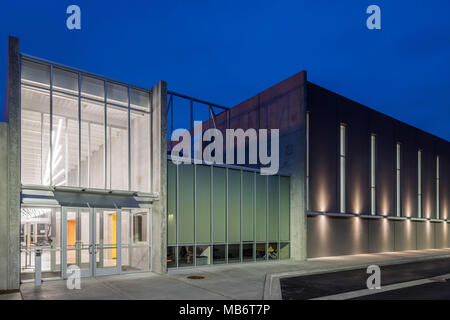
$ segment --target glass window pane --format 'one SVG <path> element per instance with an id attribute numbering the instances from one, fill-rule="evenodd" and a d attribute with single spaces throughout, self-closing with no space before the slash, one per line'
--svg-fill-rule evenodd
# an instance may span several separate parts
<path id="1" fill-rule="evenodd" d="M 267 237 L 267 229 L 266 231 L 267 223 L 267 177 L 256 174 L 256 179 L 256 237 L 256 241 L 266 241 Z"/>
<path id="2" fill-rule="evenodd" d="M 167 267 L 170 268 L 175 268 L 177 263 L 176 262 L 176 247 L 174 246 L 169 246 L 167 249 Z"/>
<path id="3" fill-rule="evenodd" d="M 149 96 L 149 92 L 135 89 L 130 89 L 130 103 L 132 108 L 142 109 L 148 111 L 150 108 Z"/>
<path id="4" fill-rule="evenodd" d="M 21 67 L 21 77 L 22 83 L 25 83 L 39 86 L 49 88 L 50 82 L 50 66 L 45 64 L 37 63 L 26 60 L 22 60 Z"/>
<path id="5" fill-rule="evenodd" d="M 81 187 L 98 188 L 105 189 L 105 128 L 104 124 L 105 116 L 105 107 L 103 103 L 90 101 L 86 100 L 82 100 L 81 105 L 81 169 Z"/>
<path id="6" fill-rule="evenodd" d="M 107 99 L 108 103 L 120 104 L 121 105 L 128 106 L 128 88 L 125 86 L 119 84 L 108 82 L 107 85 Z"/>
<path id="7" fill-rule="evenodd" d="M 73 72 L 71 72 L 57 68 L 53 68 L 53 79 L 52 86 L 53 84 L 53 89 L 55 89 L 78 95 L 78 74 Z"/>
<path id="8" fill-rule="evenodd" d="M 280 177 L 280 241 L 290 241 L 290 181 L 289 177 Z"/>
<path id="9" fill-rule="evenodd" d="M 244 262 L 254 261 L 255 260 L 254 255 L 254 244 L 252 243 L 244 243 L 243 246 L 243 254 L 242 252 Z"/>
<path id="10" fill-rule="evenodd" d="M 83 75 L 81 81 L 81 89 L 82 96 L 83 96 L 104 101 L 105 88 L 105 84 L 104 80 L 99 79 Z"/>
<path id="11" fill-rule="evenodd" d="M 268 247 L 268 254 L 269 260 L 277 260 L 278 258 L 278 243 L 270 243 Z"/>
<path id="12" fill-rule="evenodd" d="M 257 243 L 256 246 L 256 260 L 258 261 L 267 260 L 266 253 L 266 243 Z"/>
<path id="13" fill-rule="evenodd" d="M 121 245 L 124 246 L 128 246 L 132 244 L 131 236 L 132 232 L 131 214 L 129 209 L 126 210 L 122 209 L 121 214 Z M 123 257 L 122 255 L 122 259 L 124 259 Z"/>
<path id="14" fill-rule="evenodd" d="M 197 165 L 196 168 L 196 188 L 197 186 L 196 195 L 196 243 L 207 243 L 211 242 L 211 216 L 210 218 L 211 210 L 211 166 Z"/>
<path id="15" fill-rule="evenodd" d="M 207 265 L 211 264 L 211 246 L 206 246 L 197 246 L 196 249 L 196 265 L 199 266 L 203 265 Z"/>
<path id="16" fill-rule="evenodd" d="M 130 114 L 130 141 L 131 163 L 131 191 L 150 192 L 150 119 L 150 115 L 146 113 L 132 111 Z"/>
<path id="17" fill-rule="evenodd" d="M 60 258 L 61 228 L 61 213 L 59 208 L 33 207 L 21 207 L 20 245 L 21 250 L 21 279 L 26 280 L 30 280 L 34 278 L 35 266 L 35 253 L 25 251 L 38 247 L 42 249 L 41 262 L 42 278 L 59 277 L 61 269 Z"/>
<path id="18" fill-rule="evenodd" d="M 236 263 L 240 262 L 240 244 L 232 244 L 228 245 L 228 263 Z"/>
<path id="19" fill-rule="evenodd" d="M 144 244 L 148 245 L 149 241 L 148 226 L 148 209 L 142 209 L 131 209 L 132 217 L 131 215 L 132 221 L 131 220 L 132 232 L 132 244 L 135 245 L 144 245 Z"/>
<path id="20" fill-rule="evenodd" d="M 226 246 L 224 245 L 214 245 L 213 248 L 213 264 L 225 264 L 226 262 Z"/>
<path id="21" fill-rule="evenodd" d="M 215 243 L 224 243 L 226 240 L 226 173 L 226 169 L 217 167 L 213 167 L 213 216 L 214 227 L 213 234 Z"/>
<path id="22" fill-rule="evenodd" d="M 242 221 L 243 225 L 242 227 L 243 237 L 243 241 L 254 241 L 254 173 L 250 172 L 243 172 L 243 184 L 242 188 L 243 194 L 243 200 L 242 198 L 243 204 Z"/>
<path id="23" fill-rule="evenodd" d="M 168 227 L 168 244 L 173 245 L 171 244 L 176 244 L 176 230 L 177 216 L 176 211 L 177 185 L 177 167 L 173 163 L 173 162 L 169 160 L 167 169 L 168 173 L 168 179 L 167 183 L 168 185 L 167 190 L 168 204 L 167 208 L 168 216 L 167 229 Z"/>
<path id="24" fill-rule="evenodd" d="M 52 132 L 52 144 L 53 148 L 52 159 L 52 185 L 59 186 L 78 186 L 79 165 L 78 161 L 79 147 L 79 132 L 78 109 L 78 98 L 60 93 L 53 93 L 53 109 Z"/>
<path id="25" fill-rule="evenodd" d="M 228 169 L 228 242 L 240 242 L 240 229 L 241 219 L 240 215 L 241 205 L 240 198 L 241 200 L 241 182 L 240 184 L 241 175 L 239 170 Z"/>
<path id="26" fill-rule="evenodd" d="M 128 152 L 129 154 L 128 145 L 128 110 L 116 108 L 108 106 L 107 113 L 107 188 L 114 190 L 128 190 Z"/>
<path id="27" fill-rule="evenodd" d="M 142 246 L 140 247 L 122 247 L 121 254 L 122 252 L 122 263 L 121 268 L 123 272 L 128 272 L 145 271 L 149 270 L 150 263 L 149 258 L 149 246 Z"/>
<path id="28" fill-rule="evenodd" d="M 279 176 L 268 176 L 268 184 L 269 192 L 268 190 L 269 200 L 269 208 L 268 213 L 269 223 L 268 228 L 269 226 L 269 241 L 278 241 L 279 227 Z"/>
<path id="29" fill-rule="evenodd" d="M 178 242 L 180 244 L 189 244 L 194 243 L 194 169 L 193 165 L 189 164 L 179 164 L 179 186 L 178 190 L 179 194 L 179 208 L 178 220 L 179 218 L 178 233 L 179 237 Z"/>
<path id="30" fill-rule="evenodd" d="M 178 259 L 179 267 L 192 266 L 193 266 L 194 261 L 194 257 L 193 252 L 194 254 L 193 248 L 195 247 L 191 246 L 180 246 L 179 248 L 178 255 Z"/>
<path id="31" fill-rule="evenodd" d="M 22 85 L 21 92 L 21 180 L 23 184 L 50 185 L 50 98 L 48 90 L 37 89 Z"/>
<path id="32" fill-rule="evenodd" d="M 98 268 L 109 267 L 113 267 L 117 266 L 117 220 L 117 212 L 114 210 L 96 210 L 96 240 L 97 250 L 98 254 L 96 255 Z"/>

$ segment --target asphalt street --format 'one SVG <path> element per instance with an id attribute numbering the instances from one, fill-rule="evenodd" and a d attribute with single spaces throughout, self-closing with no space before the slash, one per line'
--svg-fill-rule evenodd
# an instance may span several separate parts
<path id="1" fill-rule="evenodd" d="M 329 296 L 360 290 L 367 289 L 366 282 L 369 276 L 365 268 L 353 270 L 285 278 L 280 279 L 281 290 L 283 300 L 297 300 L 318 298 Z M 393 265 L 381 266 L 381 287 L 385 286 L 395 284 L 424 279 L 431 279 L 450 273 L 450 258 L 445 259 L 440 259 Z M 450 279 L 446 282 L 438 279 L 436 282 L 379 293 L 359 297 L 354 299 L 450 299 Z"/>

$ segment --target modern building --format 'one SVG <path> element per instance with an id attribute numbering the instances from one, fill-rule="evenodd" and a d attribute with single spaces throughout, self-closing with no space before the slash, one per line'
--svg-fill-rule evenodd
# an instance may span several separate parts
<path id="1" fill-rule="evenodd" d="M 43 279 L 67 278 L 71 265 L 79 266 L 83 277 L 146 271 L 164 273 L 173 268 L 286 259 L 304 259 L 311 257 L 449 247 L 448 227 L 450 164 L 449 142 L 398 121 L 309 82 L 303 71 L 232 108 L 228 108 L 168 91 L 166 83 L 161 81 L 148 90 L 20 53 L 18 39 L 10 36 L 9 40 L 5 110 L 5 121 L 0 125 L 0 291 L 17 290 L 22 282 L 34 279 L 36 255 L 40 255 Z M 194 120 L 201 120 L 201 133 L 209 128 L 280 129 L 280 169 L 278 175 L 262 175 L 259 165 L 237 165 L 199 163 L 175 164 L 167 153 L 174 147 L 169 137 L 179 127 L 194 133 Z"/>

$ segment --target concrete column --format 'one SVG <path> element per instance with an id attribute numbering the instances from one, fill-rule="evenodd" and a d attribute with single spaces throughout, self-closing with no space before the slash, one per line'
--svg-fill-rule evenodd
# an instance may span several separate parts
<path id="1" fill-rule="evenodd" d="M 167 269 L 167 169 L 167 83 L 163 81 L 159 81 L 152 89 L 151 132 L 151 164 L 152 186 L 152 192 L 158 194 L 158 200 L 153 203 L 152 208 L 152 252 L 152 271 L 159 273 L 166 273 Z"/>
<path id="2" fill-rule="evenodd" d="M 20 220 L 20 89 L 19 54 L 19 40 L 14 37 L 9 37 L 7 68 L 6 94 L 5 99 L 5 120 L 8 124 L 2 123 L 0 127 L 0 221 L 0 290 L 15 290 L 19 289 L 20 250 L 19 242 Z"/>
<path id="3" fill-rule="evenodd" d="M 0 258 L 0 292 L 8 289 L 8 266 L 9 262 L 8 257 L 8 181 L 8 124 L 0 121 Z"/>
<path id="4" fill-rule="evenodd" d="M 303 118 L 303 125 L 298 128 L 290 138 L 294 145 L 292 153 L 292 157 L 297 165 L 291 166 L 290 195 L 290 223 L 291 227 L 290 231 L 291 243 L 291 259 L 298 260 L 306 260 L 307 256 L 307 225 L 306 202 L 306 107 L 307 95 L 306 82 L 306 72 L 304 72 L 303 84 L 300 88 L 301 92 L 301 102 L 298 107 L 299 113 Z"/>

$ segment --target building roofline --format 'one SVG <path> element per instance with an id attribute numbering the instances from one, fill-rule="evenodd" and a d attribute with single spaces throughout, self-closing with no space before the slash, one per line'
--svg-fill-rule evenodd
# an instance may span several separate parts
<path id="1" fill-rule="evenodd" d="M 442 142 L 450 143 L 450 141 L 442 137 L 440 137 L 436 135 L 414 126 L 403 121 L 386 114 L 382 112 L 367 106 L 359 102 L 344 96 L 331 90 L 310 81 L 306 81 L 306 84 L 309 84 L 317 87 L 328 92 L 355 103 L 362 107 L 374 112 L 378 114 L 386 117 L 390 119 L 398 122 L 404 125 L 427 135 L 429 135 L 435 138 L 444 141 Z"/>

